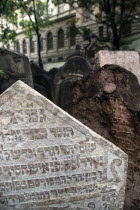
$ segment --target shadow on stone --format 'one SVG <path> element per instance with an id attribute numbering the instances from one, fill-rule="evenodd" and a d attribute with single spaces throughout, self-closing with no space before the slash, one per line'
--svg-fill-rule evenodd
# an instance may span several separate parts
<path id="1" fill-rule="evenodd" d="M 49 71 L 51 72 L 47 72 L 41 68 L 32 61 L 31 62 L 31 68 L 33 77 L 34 89 L 46 97 L 50 100 L 52 100 L 52 95 L 54 84 L 54 79 L 56 72 L 57 74 L 58 69 L 53 69 Z"/>

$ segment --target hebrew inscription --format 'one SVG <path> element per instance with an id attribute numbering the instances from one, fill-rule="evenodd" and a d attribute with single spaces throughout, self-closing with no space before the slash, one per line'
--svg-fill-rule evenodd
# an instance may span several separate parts
<path id="1" fill-rule="evenodd" d="M 95 133 L 73 118 L 19 80 L 13 86 L 0 96 L 0 192 L 1 196 L 0 201 L 0 209 L 36 209 L 40 210 L 49 209 L 64 209 L 68 210 L 75 209 L 88 210 L 99 209 L 123 209 L 124 195 L 126 177 L 127 163 L 127 155 L 118 148 L 100 136 Z M 10 98 L 7 100 L 8 94 Z"/>

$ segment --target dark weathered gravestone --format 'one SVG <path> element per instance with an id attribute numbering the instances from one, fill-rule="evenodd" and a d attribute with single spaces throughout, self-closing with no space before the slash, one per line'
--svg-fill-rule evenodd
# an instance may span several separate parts
<path id="1" fill-rule="evenodd" d="M 11 51 L 6 49 L 0 48 L 0 93 L 2 93 L 4 91 L 14 83 L 18 80 L 21 80 L 30 86 L 33 87 L 33 83 L 31 70 L 29 60 L 25 55 Z"/>
<path id="2" fill-rule="evenodd" d="M 61 67 L 55 76 L 54 85 L 54 95 L 53 99 L 54 103 L 58 105 L 60 107 L 65 110 L 67 110 L 70 108 L 72 101 L 72 94 L 71 90 L 72 84 L 79 80 L 81 80 L 84 75 L 88 74 L 93 71 L 92 67 L 86 56 L 83 53 L 77 52 L 68 57 L 67 61 L 63 67 Z M 80 51 L 80 47 L 79 45 L 79 49 Z"/>
<path id="3" fill-rule="evenodd" d="M 127 156 L 124 152 L 114 145 L 88 128 L 52 103 L 47 99 L 22 82 L 18 81 L 0 96 L 0 174 L 0 208 L 4 210 L 19 209 L 57 210 L 64 209 L 68 210 L 75 209 L 96 209 L 100 210 L 107 209 L 123 209 L 124 195 L 127 166 Z"/>
<path id="4" fill-rule="evenodd" d="M 136 77 L 133 73 L 116 65 L 106 65 L 90 74 L 81 81 L 77 82 L 72 88 L 73 104 L 68 112 L 74 117 L 87 126 L 113 143 L 124 151 L 128 156 L 128 163 L 127 182 L 125 194 L 125 199 L 124 210 L 135 210 L 140 209 L 140 166 L 139 162 L 140 158 L 140 86 Z"/>

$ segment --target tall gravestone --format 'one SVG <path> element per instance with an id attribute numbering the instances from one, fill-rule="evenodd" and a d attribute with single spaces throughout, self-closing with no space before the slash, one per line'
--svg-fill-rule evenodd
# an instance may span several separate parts
<path id="1" fill-rule="evenodd" d="M 20 80 L 21 80 L 30 86 L 33 87 L 33 83 L 32 74 L 28 57 L 22 54 L 9 50 L 2 48 L 0 48 L 0 93 L 4 92 L 4 91 L 17 81 Z M 2 70 L 2 74 L 1 72 Z"/>
<path id="2" fill-rule="evenodd" d="M 127 156 L 124 152 L 114 145 L 85 126 L 28 86 L 22 82 L 18 81 L 0 96 L 0 209 L 5 210 L 20 209 L 57 210 L 65 209 L 68 210 L 76 209 L 91 210 L 95 209 L 100 210 L 106 209 L 115 210 L 123 209 L 125 185 L 127 169 Z"/>
<path id="3" fill-rule="evenodd" d="M 79 80 L 81 80 L 83 76 L 88 74 L 92 72 L 93 70 L 91 65 L 87 58 L 83 53 L 79 52 L 76 52 L 69 56 L 65 65 L 60 68 L 55 76 L 54 83 L 54 85 L 53 102 L 63 109 L 67 111 L 70 107 L 72 102 L 72 94 L 71 90 L 73 83 L 74 83 Z M 82 51 L 82 49 L 78 44 L 77 47 L 77 51 Z"/>
<path id="4" fill-rule="evenodd" d="M 94 62 L 97 66 L 101 67 L 107 64 L 113 64 L 118 65 L 130 71 L 134 74 L 135 74 L 140 84 L 140 60 L 139 53 L 135 51 L 116 51 L 100 50 L 95 56 Z"/>

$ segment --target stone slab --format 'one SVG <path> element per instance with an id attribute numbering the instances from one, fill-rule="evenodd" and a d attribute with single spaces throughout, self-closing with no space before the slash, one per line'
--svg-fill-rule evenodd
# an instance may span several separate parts
<path id="1" fill-rule="evenodd" d="M 124 197 L 127 169 L 127 155 L 120 149 L 111 143 L 88 128 L 44 97 L 21 81 L 18 81 L 0 96 L 0 186 L 0 209 L 11 210 L 16 209 L 21 210 L 25 209 L 52 210 L 71 210 L 75 209 L 88 210 L 94 209 L 99 210 L 107 209 L 114 210 L 118 210 L 123 209 Z"/>
<path id="2" fill-rule="evenodd" d="M 87 74 L 88 74 L 93 71 L 92 67 L 86 56 L 82 53 L 75 52 L 70 56 L 68 58 L 64 66 L 61 67 L 55 76 L 54 83 L 54 87 L 53 102 L 66 111 L 70 108 L 72 101 L 72 95 L 71 88 L 73 84 L 74 83 L 79 80 L 80 80 Z"/>
<path id="3" fill-rule="evenodd" d="M 20 80 L 21 80 L 30 86 L 33 87 L 33 83 L 32 74 L 28 57 L 20 53 L 17 53 L 13 51 L 2 48 L 0 48 L 0 70 L 4 71 L 3 72 L 3 74 L 0 74 L 0 93 L 2 93 L 4 91 L 17 81 Z"/>
<path id="4" fill-rule="evenodd" d="M 96 54 L 95 59 L 96 64 L 100 67 L 104 66 L 106 64 L 115 64 L 120 66 L 130 71 L 134 74 L 135 74 L 138 79 L 139 83 L 140 81 L 140 60 L 139 53 L 135 51 L 113 51 L 104 50 L 100 51 Z"/>

